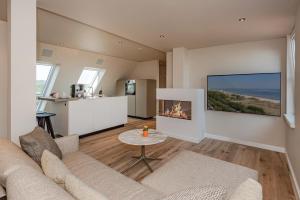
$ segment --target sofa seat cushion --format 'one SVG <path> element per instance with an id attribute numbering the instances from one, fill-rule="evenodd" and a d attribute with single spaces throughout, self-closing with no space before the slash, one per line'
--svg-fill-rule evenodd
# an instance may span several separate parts
<path id="1" fill-rule="evenodd" d="M 8 175 L 22 166 L 29 166 L 41 172 L 43 172 L 42 171 L 38 164 L 36 163 L 27 155 L 16 145 L 5 139 L 0 139 L 0 184 L 5 187 L 6 179 Z"/>
<path id="2" fill-rule="evenodd" d="M 105 196 L 111 200 L 142 200 L 155 200 L 160 199 L 164 196 L 159 192 L 155 191 L 155 190 L 142 185 L 127 177 L 107 166 L 85 154 L 80 152 L 75 152 L 64 156 L 63 160 L 66 165 L 73 174 L 86 184 Z"/>
<path id="3" fill-rule="evenodd" d="M 89 186 L 76 177 L 72 175 L 67 175 L 65 181 L 65 187 L 68 192 L 74 197 L 77 199 L 82 200 L 108 200 L 107 198 L 100 193 Z"/>
<path id="4" fill-rule="evenodd" d="M 169 195 L 178 191 L 191 187 L 196 186 L 215 185 L 219 185 L 225 187 L 227 194 L 227 198 L 231 196 L 232 192 L 243 182 L 249 178 L 256 180 L 258 175 L 256 171 L 251 169 L 227 162 L 209 157 L 201 155 L 201 154 L 189 151 L 182 151 L 176 156 L 160 168 L 153 173 L 143 179 L 141 183 L 165 194 L 165 195 Z"/>

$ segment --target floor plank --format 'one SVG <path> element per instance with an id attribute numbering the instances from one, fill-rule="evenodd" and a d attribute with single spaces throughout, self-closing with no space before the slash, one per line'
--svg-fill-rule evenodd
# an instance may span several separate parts
<path id="1" fill-rule="evenodd" d="M 151 161 L 150 165 L 156 170 L 183 149 L 189 150 L 226 161 L 245 166 L 258 171 L 259 177 L 259 181 L 263 187 L 263 192 L 264 200 L 296 200 L 290 177 L 290 173 L 285 155 L 284 154 L 261 149 L 233 143 L 220 141 L 206 138 L 198 144 L 196 144 L 172 138 L 168 138 L 164 143 L 151 146 L 146 148 L 147 155 L 149 155 L 162 158 L 162 161 Z M 87 137 L 80 140 L 80 150 L 118 171 L 121 171 L 125 169 L 135 160 L 130 157 L 139 154 L 140 150 L 138 147 L 122 144 L 118 139 L 118 135 L 124 131 L 136 128 L 142 128 L 145 124 L 151 128 L 155 128 L 155 120 L 142 120 L 129 118 L 129 123 L 124 127 L 112 130 L 99 134 Z M 146 166 L 141 163 L 134 168 L 125 173 L 125 175 L 137 181 L 141 180 L 145 177 L 150 174 Z"/>

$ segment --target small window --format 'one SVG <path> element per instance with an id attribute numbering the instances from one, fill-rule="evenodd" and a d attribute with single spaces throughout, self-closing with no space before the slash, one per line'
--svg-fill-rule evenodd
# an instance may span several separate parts
<path id="1" fill-rule="evenodd" d="M 290 36 L 291 48 L 290 46 L 291 50 L 291 52 L 293 65 L 294 69 L 295 67 L 295 61 L 296 47 L 296 43 L 295 32 Z"/>
<path id="2" fill-rule="evenodd" d="M 88 91 L 89 94 L 95 93 L 94 92 L 97 88 L 99 84 L 105 73 L 105 71 L 104 69 L 94 68 L 84 68 L 84 69 L 82 72 L 78 81 L 78 84 L 83 84 L 88 85 L 86 86 L 90 88 Z"/>
<path id="3" fill-rule="evenodd" d="M 295 54 L 296 48 L 295 37 L 295 33 L 293 33 L 287 37 L 287 57 L 286 74 L 287 78 L 286 83 L 286 114 L 284 115 L 290 127 L 293 128 L 295 127 Z"/>
<path id="4" fill-rule="evenodd" d="M 38 63 L 36 66 L 36 96 L 39 97 L 44 96 L 48 96 L 50 93 L 54 84 L 55 74 L 54 76 L 56 69 L 55 71 L 55 66 L 50 64 L 44 64 Z M 36 104 L 37 108 L 37 111 L 40 112 L 44 110 L 46 104 L 43 101 L 37 100 Z"/>

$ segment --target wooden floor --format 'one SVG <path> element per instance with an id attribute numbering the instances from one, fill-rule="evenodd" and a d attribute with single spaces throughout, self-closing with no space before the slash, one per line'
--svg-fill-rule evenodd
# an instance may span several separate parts
<path id="1" fill-rule="evenodd" d="M 290 177 L 290 172 L 288 167 L 286 158 L 284 154 L 256 148 L 232 143 L 209 139 L 204 139 L 200 144 L 196 144 L 171 138 L 168 138 L 166 142 L 148 147 L 146 149 L 147 154 L 155 157 L 159 157 L 163 159 L 162 161 L 151 161 L 150 164 L 154 170 L 157 169 L 170 159 L 176 155 L 180 150 L 185 149 L 223 160 L 251 168 L 257 170 L 259 174 L 259 181 L 263 187 L 263 192 L 264 200 L 296 200 L 293 190 Z M 145 125 L 147 125 L 151 128 L 155 128 L 155 120 L 142 120 L 130 119 L 128 124 L 124 127 L 116 129 L 99 134 L 87 137 L 80 140 L 80 147 L 82 151 L 111 167 L 118 171 L 125 169 L 135 160 L 130 157 L 139 154 L 140 150 L 138 147 L 131 146 L 120 143 L 117 138 L 119 133 L 130 129 L 141 128 Z M 140 164 L 126 173 L 125 175 L 138 181 L 142 179 L 150 173 L 144 164 L 140 162 Z"/>

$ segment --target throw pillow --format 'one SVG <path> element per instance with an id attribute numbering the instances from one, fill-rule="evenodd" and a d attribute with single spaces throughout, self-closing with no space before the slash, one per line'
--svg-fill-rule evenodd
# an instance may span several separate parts
<path id="1" fill-rule="evenodd" d="M 65 186 L 67 191 L 74 197 L 79 200 L 108 200 L 105 196 L 95 190 L 87 185 L 83 182 L 74 176 L 72 175 L 67 175 L 65 182 Z"/>
<path id="2" fill-rule="evenodd" d="M 41 162 L 41 164 L 44 174 L 58 184 L 64 188 L 65 186 L 65 179 L 68 174 L 71 174 L 69 170 L 64 164 L 58 157 L 47 150 L 45 150 L 42 155 Z"/>
<path id="3" fill-rule="evenodd" d="M 261 200 L 263 199 L 262 194 L 262 186 L 258 182 L 250 178 L 244 182 L 235 190 L 233 194 L 230 198 L 230 200 Z"/>
<path id="4" fill-rule="evenodd" d="M 163 200 L 221 200 L 225 199 L 226 195 L 226 191 L 224 187 L 218 186 L 214 186 L 210 185 L 212 186 L 202 186 L 192 187 L 172 194 L 162 199 Z"/>
<path id="5" fill-rule="evenodd" d="M 20 136 L 20 143 L 23 150 L 25 152 L 35 161 L 41 166 L 41 158 L 44 150 L 48 150 L 54 154 L 61 159 L 62 159 L 62 153 L 58 146 L 49 134 L 43 129 L 39 127 L 36 127 L 32 132 L 26 135 Z"/>

